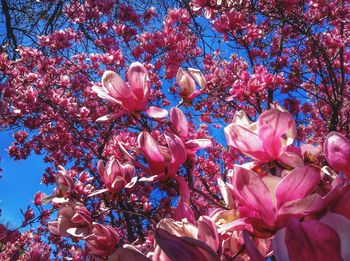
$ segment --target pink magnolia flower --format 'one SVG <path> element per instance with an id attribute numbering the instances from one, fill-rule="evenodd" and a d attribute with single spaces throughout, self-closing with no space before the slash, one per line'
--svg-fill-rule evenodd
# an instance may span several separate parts
<path id="1" fill-rule="evenodd" d="M 77 203 L 71 203 L 71 204 L 61 207 L 58 212 L 58 216 L 57 221 L 48 222 L 48 227 L 51 233 L 62 236 L 69 236 L 71 235 L 76 237 L 81 238 L 89 234 L 92 224 L 92 218 L 89 211 L 82 205 Z"/>
<path id="2" fill-rule="evenodd" d="M 133 177 L 135 171 L 134 166 L 128 163 L 124 164 L 119 163 L 119 161 L 113 158 L 107 162 L 105 167 L 102 160 L 99 161 L 97 166 L 99 174 L 108 191 L 118 193 L 124 188 L 130 188 L 134 186 L 137 180 L 137 177 Z"/>
<path id="3" fill-rule="evenodd" d="M 289 173 L 283 178 L 270 175 L 260 178 L 257 174 L 252 171 L 236 165 L 234 169 L 234 173 L 232 178 L 233 192 L 238 204 L 238 208 L 241 217 L 248 217 L 252 219 L 252 224 L 256 227 L 264 227 L 268 229 L 275 229 L 284 226 L 288 220 L 292 217 L 300 218 L 316 212 L 323 207 L 323 201 L 320 194 L 312 193 L 319 183 L 321 179 L 320 172 L 313 167 L 307 166 L 297 167 Z M 223 226 L 221 230 L 230 230 L 234 222 Z"/>
<path id="4" fill-rule="evenodd" d="M 166 261 L 175 260 L 218 260 L 219 258 L 216 253 L 219 247 L 219 236 L 215 225 L 207 216 L 201 216 L 196 225 L 189 223 L 185 218 L 181 221 L 175 221 L 171 219 L 162 219 L 159 223 L 155 232 L 155 239 L 156 243 L 154 252 L 151 260 L 162 260 Z"/>
<path id="5" fill-rule="evenodd" d="M 196 85 L 195 81 L 198 83 L 201 88 L 205 88 L 206 84 L 206 81 L 204 75 L 197 69 L 192 68 L 188 68 L 188 72 L 181 68 L 179 68 L 176 77 L 176 81 L 180 88 L 180 97 L 185 101 L 190 101 L 196 97 L 202 92 L 198 90 L 196 90 Z"/>
<path id="6" fill-rule="evenodd" d="M 250 122 L 246 114 L 242 111 L 238 112 L 234 118 L 232 123 L 224 129 L 226 138 L 228 145 L 237 148 L 244 154 L 260 162 L 264 163 L 276 160 L 284 161 L 294 165 L 301 165 L 301 159 L 296 155 L 290 152 L 286 152 L 288 146 L 292 144 L 296 135 L 295 122 L 291 114 L 276 108 L 263 112 L 259 117 L 257 122 L 251 123 Z"/>
<path id="7" fill-rule="evenodd" d="M 346 137 L 339 133 L 335 132 L 328 133 L 328 135 L 324 144 L 324 151 L 326 159 L 330 166 L 336 170 L 345 173 L 350 179 L 350 142 L 346 138 Z"/>
<path id="8" fill-rule="evenodd" d="M 89 250 L 92 255 L 103 256 L 108 256 L 112 254 L 115 250 L 119 242 L 119 236 L 116 230 L 110 226 L 106 225 L 102 225 L 97 223 L 94 223 L 91 230 L 91 234 L 83 238 L 86 240 L 86 244 Z"/>
<path id="9" fill-rule="evenodd" d="M 69 174 L 62 166 L 58 166 L 59 171 L 56 177 L 56 185 L 58 189 L 58 192 L 59 196 L 66 196 L 70 194 L 74 189 L 74 183 L 73 179 Z"/>
<path id="10" fill-rule="evenodd" d="M 93 86 L 92 89 L 101 98 L 118 104 L 126 111 L 131 113 L 136 112 L 145 111 L 146 114 L 154 118 L 165 118 L 169 113 L 164 109 L 153 106 L 149 106 L 146 110 L 150 93 L 150 82 L 147 71 L 143 65 L 138 62 L 133 62 L 130 66 L 127 72 L 127 77 L 128 82 L 126 82 L 116 73 L 112 71 L 105 71 L 102 78 L 102 87 L 97 86 Z M 120 112 L 103 116 L 96 120 L 100 122 L 118 118 L 125 113 L 122 111 Z"/>
<path id="11" fill-rule="evenodd" d="M 186 161 L 187 155 L 184 145 L 182 141 L 178 136 L 171 133 L 165 134 L 165 138 L 168 146 L 166 147 L 159 145 L 157 141 L 153 138 L 149 132 L 144 131 L 139 134 L 138 139 L 138 144 L 140 149 L 142 153 L 146 159 L 150 170 L 152 174 L 157 175 L 166 173 L 169 177 L 174 176 L 179 167 Z"/>
<path id="12" fill-rule="evenodd" d="M 130 66 L 127 72 L 127 78 L 128 82 L 126 83 L 119 75 L 112 71 L 106 71 L 102 78 L 102 88 L 97 86 L 93 86 L 93 90 L 97 93 L 99 97 L 118 104 L 123 107 L 126 111 L 131 112 L 141 111 L 145 110 L 148 102 L 148 98 L 150 93 L 150 83 L 147 71 L 142 64 L 138 62 L 133 62 Z"/>
<path id="13" fill-rule="evenodd" d="M 176 107 L 173 107 L 170 111 L 170 120 L 173 127 L 176 133 L 185 143 L 186 150 L 188 154 L 194 154 L 200 149 L 209 148 L 207 147 L 212 147 L 212 141 L 208 139 L 198 139 L 188 140 L 187 135 L 188 137 L 188 128 L 189 128 L 187 120 L 182 110 Z"/>

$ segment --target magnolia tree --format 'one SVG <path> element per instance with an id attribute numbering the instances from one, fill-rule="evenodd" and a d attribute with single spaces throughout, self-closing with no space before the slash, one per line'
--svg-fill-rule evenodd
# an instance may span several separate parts
<path id="1" fill-rule="evenodd" d="M 0 55 L 0 129 L 13 132 L 13 143 L 7 151 L 14 160 L 26 159 L 31 153 L 43 155 L 47 169 L 42 175 L 42 184 L 54 186 L 52 193 L 47 195 L 39 191 L 33 197 L 33 205 L 23 212 L 22 228 L 37 224 L 25 233 L 0 224 L 0 259 L 5 260 L 41 260 L 56 259 L 79 260 L 264 260 L 268 258 L 279 260 L 350 260 L 350 110 L 349 74 L 350 70 L 350 10 L 348 1 L 319 2 L 294 0 L 223 1 L 73 1 L 1 1 L 5 28 L 2 32 L 3 44 Z"/>

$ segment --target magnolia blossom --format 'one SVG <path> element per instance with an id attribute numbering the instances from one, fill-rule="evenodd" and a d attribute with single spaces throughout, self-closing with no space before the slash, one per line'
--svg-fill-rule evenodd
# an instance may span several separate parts
<path id="1" fill-rule="evenodd" d="M 166 261 L 175 260 L 218 260 L 218 257 L 216 253 L 219 247 L 219 236 L 215 225 L 207 216 L 201 216 L 198 220 L 196 225 L 191 224 L 185 218 L 181 221 L 175 221 L 171 219 L 162 219 L 159 223 L 155 232 L 155 239 L 156 243 L 154 252 L 152 256 L 152 260 L 162 260 Z"/>
<path id="2" fill-rule="evenodd" d="M 264 227 L 268 230 L 279 228 L 285 225 L 287 220 L 293 217 L 301 217 L 306 216 L 320 210 L 323 206 L 323 201 L 320 195 L 316 193 L 312 193 L 321 180 L 320 172 L 313 167 L 308 166 L 298 167 L 293 170 L 283 177 L 284 178 L 270 175 L 260 178 L 257 174 L 252 171 L 239 166 L 235 166 L 232 179 L 233 193 L 238 203 L 238 207 L 241 217 L 249 217 L 252 224 L 256 228 L 260 228 Z M 221 231 L 230 230 L 234 227 L 235 222 L 222 226 Z"/>
<path id="3" fill-rule="evenodd" d="M 98 172 L 100 176 L 108 191 L 118 193 L 124 188 L 130 188 L 134 186 L 137 180 L 137 177 L 133 177 L 135 171 L 134 166 L 128 163 L 122 164 L 117 160 L 113 158 L 107 162 L 105 167 L 102 160 L 97 163 Z"/>
<path id="4" fill-rule="evenodd" d="M 92 224 L 92 218 L 89 211 L 85 207 L 78 203 L 72 203 L 61 207 L 58 212 L 58 216 L 57 221 L 48 222 L 48 226 L 51 233 L 62 236 L 70 236 L 70 235 L 81 238 L 89 234 Z"/>
<path id="5" fill-rule="evenodd" d="M 112 71 L 105 71 L 102 78 L 102 88 L 97 86 L 93 86 L 93 90 L 97 93 L 99 97 L 118 104 L 123 107 L 126 111 L 131 112 L 142 111 L 146 108 L 150 91 L 150 83 L 147 71 L 142 64 L 138 62 L 133 62 L 130 66 L 127 72 L 127 78 L 128 82 L 125 82 L 119 75 Z"/>
<path id="6" fill-rule="evenodd" d="M 287 147 L 293 143 L 296 133 L 295 121 L 290 113 L 281 110 L 281 108 L 275 108 L 263 112 L 259 117 L 257 122 L 251 123 L 246 114 L 242 111 L 238 112 L 234 118 L 232 123 L 224 129 L 226 138 L 228 145 L 237 148 L 244 154 L 262 163 L 269 162 L 275 160 L 279 160 L 293 166 L 301 165 L 302 163 L 301 158 L 291 152 L 287 152 Z"/>
<path id="7" fill-rule="evenodd" d="M 327 161 L 331 167 L 338 171 L 344 172 L 350 179 L 350 142 L 346 138 L 346 137 L 339 133 L 335 132 L 328 133 L 328 135 L 324 144 L 324 151 Z"/>
<path id="8" fill-rule="evenodd" d="M 170 111 L 170 120 L 173 127 L 176 133 L 185 143 L 186 150 L 188 154 L 194 154 L 200 149 L 209 148 L 207 147 L 212 147 L 212 141 L 209 139 L 198 139 L 188 140 L 188 128 L 189 128 L 187 120 L 182 110 L 176 107 L 173 107 Z"/>
<path id="9" fill-rule="evenodd" d="M 168 146 L 167 147 L 159 145 L 149 132 L 144 131 L 139 134 L 138 139 L 138 144 L 140 149 L 142 153 L 146 159 L 150 170 L 152 174 L 157 175 L 166 173 L 170 176 L 175 176 L 176 172 L 180 165 L 184 163 L 187 157 L 185 146 L 181 139 L 178 136 L 171 133 L 168 133 L 164 135 Z"/>
<path id="10" fill-rule="evenodd" d="M 188 101 L 190 101 L 196 97 L 202 92 L 196 89 L 196 85 L 195 81 L 198 83 L 201 88 L 205 88 L 206 84 L 206 81 L 204 75 L 197 69 L 192 68 L 188 68 L 188 72 L 181 68 L 179 68 L 176 77 L 176 81 L 177 83 L 180 87 L 180 96 L 183 100 Z"/>
<path id="11" fill-rule="evenodd" d="M 94 223 L 91 230 L 91 234 L 83 238 L 86 240 L 86 244 L 89 250 L 90 254 L 94 255 L 103 256 L 107 256 L 112 254 L 115 250 L 119 242 L 119 236 L 116 230 L 110 226 L 106 225 L 102 225 L 97 223 Z"/>

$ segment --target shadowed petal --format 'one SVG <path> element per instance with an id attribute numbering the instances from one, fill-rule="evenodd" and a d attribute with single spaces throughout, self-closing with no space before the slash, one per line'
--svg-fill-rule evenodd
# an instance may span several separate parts
<path id="1" fill-rule="evenodd" d="M 320 222 L 314 220 L 302 222 L 292 219 L 286 229 L 286 242 L 290 259 L 292 261 L 307 261 L 309 260 L 326 261 L 330 260 L 335 261 L 342 260 L 340 253 L 340 238 L 332 228 Z"/>
<path id="2" fill-rule="evenodd" d="M 186 237 L 177 237 L 172 235 L 166 231 L 162 229 L 156 228 L 154 233 L 155 239 L 157 243 L 170 259 L 174 261 L 195 260 L 218 261 L 219 259 L 215 253 L 209 246 L 202 242 L 198 240 L 192 238 Z"/>
<path id="3" fill-rule="evenodd" d="M 244 243 L 248 253 L 252 261 L 264 261 L 265 259 L 259 251 L 255 245 L 250 238 L 247 232 L 244 229 L 243 233 Z"/>

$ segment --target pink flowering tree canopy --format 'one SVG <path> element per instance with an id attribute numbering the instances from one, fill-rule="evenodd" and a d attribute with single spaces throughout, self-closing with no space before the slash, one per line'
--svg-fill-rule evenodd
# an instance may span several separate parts
<path id="1" fill-rule="evenodd" d="M 350 260 L 350 48 L 350 3 L 346 0 L 320 2 L 291 0 L 217 1 L 213 0 L 121 1 L 112 0 L 58 1 L 17 1 L 5 0 L 1 2 L 2 14 L 0 37 L 0 131 L 13 135 L 12 144 L 5 150 L 13 160 L 26 160 L 32 154 L 41 155 L 46 169 L 41 175 L 41 184 L 49 194 L 39 191 L 34 195 L 30 206 L 23 202 L 21 226 L 15 227 L 0 223 L 0 260 L 7 260 L 223 260 Z M 1 176 L 9 175 L 5 169 L 0 169 Z"/>

